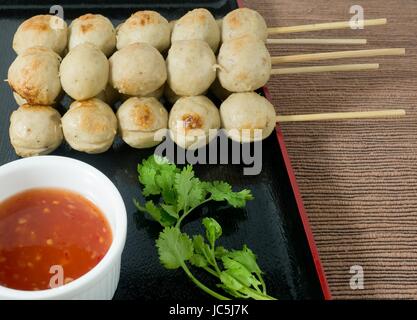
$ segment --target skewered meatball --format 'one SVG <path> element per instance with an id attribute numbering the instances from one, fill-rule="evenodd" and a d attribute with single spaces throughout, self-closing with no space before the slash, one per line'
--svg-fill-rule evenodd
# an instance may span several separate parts
<path id="1" fill-rule="evenodd" d="M 38 15 L 25 20 L 18 28 L 13 39 L 13 48 L 17 54 L 21 54 L 27 49 L 33 47 L 40 46 L 48 48 L 60 55 L 63 53 L 67 45 L 67 36 L 68 30 L 66 22 L 57 16 L 47 15 Z"/>
<path id="2" fill-rule="evenodd" d="M 55 52 L 47 48 L 41 47 L 34 47 L 28 49 L 18 56 L 11 65 L 8 71 L 8 82 L 12 89 L 22 98 L 32 105 L 52 105 L 60 93 L 61 89 L 61 84 L 59 78 L 59 66 L 61 59 Z"/>
<path id="3" fill-rule="evenodd" d="M 47 106 L 33 106 L 25 104 L 21 106 L 11 114 L 10 123 L 9 134 L 12 146 L 13 146 L 17 155 L 25 157 L 48 154 L 55 150 L 62 142 L 63 136 L 61 125 L 61 116 L 54 108 Z"/>
<path id="4" fill-rule="evenodd" d="M 110 81 L 114 88 L 123 94 L 134 96 L 144 96 L 160 88 L 165 82 L 167 78 L 167 72 L 164 60 L 160 52 L 150 45 L 145 43 L 135 43 L 125 47 L 113 54 L 110 60 Z"/>
<path id="5" fill-rule="evenodd" d="M 229 96 L 222 104 L 220 108 L 220 115 L 223 127 L 227 135 L 233 140 L 240 142 L 251 142 L 265 139 L 273 132 L 276 122 L 276 114 L 273 105 L 265 98 L 254 92 L 250 92 L 246 93 L 235 93 Z M 256 129 L 263 130 L 257 133 L 255 131 Z"/>
<path id="6" fill-rule="evenodd" d="M 218 25 L 212 14 L 206 9 L 201 8 L 190 11 L 181 18 L 174 23 L 173 28 L 171 39 L 172 42 L 180 40 L 202 40 L 208 43 L 211 49 L 215 52 L 217 52 L 219 46 L 220 40 L 220 30 Z"/>
<path id="7" fill-rule="evenodd" d="M 116 44 L 116 34 L 112 22 L 107 18 L 99 14 L 86 14 L 79 17 L 72 22 L 69 28 L 69 39 L 68 48 L 70 50 L 79 45 L 85 43 L 90 43 L 98 47 L 106 56 L 110 56 L 114 51 Z"/>
<path id="8" fill-rule="evenodd" d="M 215 55 L 206 42 L 199 40 L 182 40 L 173 42 L 168 54 L 167 60 L 168 78 L 168 84 L 173 91 L 178 95 L 183 96 L 193 96 L 200 95 L 208 89 L 216 77 L 216 62 Z"/>
<path id="9" fill-rule="evenodd" d="M 205 145 L 211 141 L 215 137 L 220 126 L 220 119 L 219 112 L 215 105 L 205 96 L 193 96 L 191 97 L 182 97 L 175 103 L 170 113 L 168 124 L 170 131 L 170 135 L 173 141 L 178 145 L 183 148 L 192 150 Z"/>
<path id="10" fill-rule="evenodd" d="M 251 36 L 246 36 L 223 43 L 221 47 L 218 58 L 219 67 L 218 72 L 218 77 L 222 87 L 232 92 L 242 92 L 253 91 L 264 86 L 270 78 L 271 68 L 271 57 L 264 43 Z"/>
<path id="11" fill-rule="evenodd" d="M 222 24 L 222 41 L 225 42 L 244 36 L 252 36 L 265 43 L 268 35 L 268 31 L 266 23 L 262 16 L 257 12 L 253 10 L 246 8 L 239 8 L 227 14 L 224 18 Z"/>
<path id="12" fill-rule="evenodd" d="M 109 74 L 109 63 L 104 53 L 95 46 L 89 43 L 85 43 L 79 45 L 71 50 L 63 60 L 60 67 L 61 82 L 64 90 L 69 96 L 76 100 L 85 100 L 94 97 L 104 90 L 108 82 Z"/>
<path id="13" fill-rule="evenodd" d="M 125 21 L 119 28 L 117 32 L 117 48 L 119 50 L 133 43 L 139 42 L 146 43 L 154 47 L 161 52 L 165 51 L 170 46 L 171 28 L 169 22 L 157 12 L 153 11 L 138 11 Z"/>
<path id="14" fill-rule="evenodd" d="M 115 115 L 110 106 L 98 99 L 93 99 L 82 101 L 76 101 L 72 103 L 69 109 L 62 119 L 63 132 L 66 140 L 73 149 L 92 154 L 101 153 L 107 151 L 111 146 L 114 140 L 117 130 L 117 120 Z"/>
<path id="15" fill-rule="evenodd" d="M 120 107 L 117 112 L 119 127 L 122 138 L 127 144 L 134 148 L 147 148 L 152 147 L 160 143 L 162 141 L 156 139 L 155 133 L 159 130 L 167 128 L 168 116 L 168 112 L 158 100 L 152 97 L 150 98 L 140 98 L 134 97 L 125 101 Z"/>

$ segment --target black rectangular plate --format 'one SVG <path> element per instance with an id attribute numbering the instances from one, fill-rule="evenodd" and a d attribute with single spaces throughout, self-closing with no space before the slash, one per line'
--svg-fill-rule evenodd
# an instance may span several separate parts
<path id="1" fill-rule="evenodd" d="M 276 136 L 272 135 L 263 144 L 263 168 L 261 174 L 254 176 L 244 176 L 241 165 L 196 165 L 196 171 L 200 178 L 211 180 L 225 180 L 234 185 L 237 189 L 250 188 L 256 199 L 250 202 L 245 210 L 238 210 L 220 206 L 203 208 L 185 225 L 186 231 L 192 233 L 200 232 L 201 214 L 210 214 L 219 220 L 224 228 L 223 245 L 228 248 L 241 248 L 245 242 L 258 256 L 259 263 L 264 272 L 269 294 L 282 299 L 320 299 L 324 297 L 314 261 L 296 202 L 286 166 Z M 120 191 L 126 204 L 128 213 L 128 230 L 126 246 L 123 254 L 121 274 L 119 286 L 114 299 L 156 300 L 160 299 L 197 300 L 208 300 L 207 296 L 199 290 L 179 271 L 166 270 L 160 265 L 154 243 L 160 230 L 159 226 L 137 213 L 132 202 L 133 197 L 143 200 L 140 192 L 136 169 L 137 164 L 153 153 L 153 149 L 137 150 L 128 147 L 119 141 L 108 152 L 98 155 L 88 155 L 72 150 L 66 145 L 61 146 L 54 154 L 78 159 L 88 163 L 100 170 L 110 178 Z M 130 1 L 75 1 L 67 0 L 59 2 L 64 7 L 65 18 L 68 22 L 80 15 L 90 12 L 106 15 L 117 25 L 135 11 L 143 9 L 153 9 L 158 11 L 170 20 L 178 18 L 192 8 L 207 7 L 218 19 L 237 7 L 236 1 Z M 8 67 L 15 57 L 12 47 L 12 37 L 19 24 L 25 19 L 36 14 L 49 12 L 50 1 L 38 1 L 34 4 L 28 1 L 15 0 L 13 1 L 0 1 L 0 72 L 2 79 L 6 79 Z M 17 159 L 9 141 L 8 130 L 10 114 L 17 106 L 6 82 L 0 81 L 0 165 Z M 204 276 L 198 273 L 205 281 Z"/>

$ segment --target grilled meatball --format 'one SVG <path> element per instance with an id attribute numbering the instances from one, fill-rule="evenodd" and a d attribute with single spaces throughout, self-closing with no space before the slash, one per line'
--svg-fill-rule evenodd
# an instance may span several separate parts
<path id="1" fill-rule="evenodd" d="M 165 82 L 167 78 L 167 72 L 164 59 L 157 49 L 146 43 L 135 43 L 127 46 L 113 54 L 110 60 L 110 81 L 114 88 L 123 94 L 134 96 L 144 96 L 160 88 Z"/>
<path id="2" fill-rule="evenodd" d="M 208 43 L 211 49 L 215 52 L 217 52 L 219 46 L 220 40 L 220 30 L 218 25 L 212 14 L 206 9 L 201 8 L 190 11 L 181 18 L 174 23 L 171 39 L 172 42 L 180 40 L 202 40 Z"/>
<path id="3" fill-rule="evenodd" d="M 273 105 L 265 98 L 254 92 L 248 92 L 246 93 L 235 93 L 229 96 L 222 104 L 220 108 L 220 114 L 222 125 L 227 135 L 233 140 L 240 142 L 249 142 L 262 140 L 268 137 L 274 130 L 276 122 L 276 114 Z"/>
<path id="4" fill-rule="evenodd" d="M 137 11 L 121 25 L 117 32 L 117 49 L 119 50 L 133 43 L 139 42 L 146 43 L 154 47 L 161 52 L 165 51 L 170 46 L 171 28 L 169 22 L 157 12 L 153 11 Z"/>
<path id="5" fill-rule="evenodd" d="M 69 39 L 68 48 L 70 50 L 79 45 L 85 43 L 90 43 L 98 47 L 106 56 L 110 56 L 113 52 L 116 46 L 116 34 L 112 22 L 107 18 L 99 14 L 86 14 L 79 17 L 72 22 L 69 28 Z"/>
<path id="6" fill-rule="evenodd" d="M 84 100 L 92 98 L 96 96 L 105 89 L 109 78 L 109 63 L 103 52 L 95 46 L 89 43 L 85 43 L 77 46 L 71 50 L 63 60 L 60 67 L 61 83 L 64 90 L 69 96 L 76 100 Z"/>
<path id="7" fill-rule="evenodd" d="M 111 147 L 117 132 L 117 120 L 115 114 L 109 105 L 98 99 L 95 98 L 87 100 L 81 101 L 76 101 L 71 104 L 70 108 L 62 118 L 63 133 L 66 140 L 73 149 L 92 154 L 101 153 L 106 151 Z"/>
<path id="8" fill-rule="evenodd" d="M 68 30 L 66 22 L 57 16 L 49 15 L 38 15 L 25 20 L 18 28 L 13 39 L 13 48 L 18 55 L 22 53 L 27 49 L 33 47 L 40 46 L 48 48 L 60 55 L 62 55 L 67 45 L 67 36 Z"/>
<path id="9" fill-rule="evenodd" d="M 61 84 L 59 78 L 59 66 L 62 59 L 53 51 L 44 47 L 34 47 L 28 49 L 18 56 L 11 65 L 8 71 L 8 83 L 15 92 L 28 103 L 34 105 L 50 105 L 54 104 L 61 91 Z"/>
<path id="10" fill-rule="evenodd" d="M 53 108 L 49 106 L 37 106 L 24 104 L 12 113 L 10 120 L 9 134 L 12 145 L 17 155 L 24 157 L 49 154 L 57 148 L 62 143 L 63 137 L 60 114 Z"/>
<path id="11" fill-rule="evenodd" d="M 160 143 L 161 141 L 156 134 L 159 130 L 167 128 L 168 116 L 168 112 L 158 100 L 152 97 L 148 98 L 142 98 L 132 97 L 124 102 L 119 108 L 117 112 L 117 116 L 119 125 L 119 129 L 122 139 L 129 145 L 134 148 L 147 148 L 152 147 Z"/>
<path id="12" fill-rule="evenodd" d="M 181 147 L 187 149 L 195 149 L 205 145 L 211 141 L 216 135 L 217 131 L 220 127 L 220 118 L 218 109 L 206 96 L 193 96 L 191 97 L 181 97 L 174 105 L 169 116 L 168 126 L 170 130 L 170 135 L 174 142 Z"/>
<path id="13" fill-rule="evenodd" d="M 203 94 L 210 86 L 216 77 L 216 59 L 214 54 L 206 42 L 199 40 L 181 40 L 173 42 L 168 54 L 167 60 L 168 78 L 168 84 L 175 93 L 180 96 L 194 96 Z"/>
<path id="14" fill-rule="evenodd" d="M 219 66 L 218 73 L 218 77 L 222 87 L 232 92 L 246 92 L 255 90 L 264 86 L 270 78 L 271 70 L 271 57 L 264 43 L 261 41 L 251 36 L 245 36 L 240 38 L 234 39 L 224 43 L 221 47 L 219 52 L 218 61 Z"/>

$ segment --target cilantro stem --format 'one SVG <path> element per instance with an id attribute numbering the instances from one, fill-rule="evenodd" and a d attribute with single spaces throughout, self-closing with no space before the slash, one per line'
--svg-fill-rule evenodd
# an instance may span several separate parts
<path id="1" fill-rule="evenodd" d="M 255 299 L 260 300 L 277 300 L 277 299 L 273 297 L 266 294 L 264 285 L 263 286 L 263 291 L 262 293 L 259 289 L 255 290 L 245 286 L 246 287 L 242 290 L 244 294 Z M 203 267 L 203 269 L 212 275 L 219 279 L 220 279 L 221 270 L 216 271 L 212 269 L 209 267 Z M 264 282 L 261 276 L 260 278 L 262 279 L 261 283 L 265 283 Z M 244 297 L 244 295 L 241 296 Z"/>
<path id="2" fill-rule="evenodd" d="M 191 208 L 186 211 L 184 211 L 184 214 L 178 219 L 176 224 L 175 226 L 176 228 L 180 228 L 180 226 L 185 217 L 186 217 L 194 210 L 198 207 L 212 200 L 211 197 L 209 197 L 197 205 Z"/>
<path id="3" fill-rule="evenodd" d="M 266 294 L 264 294 L 257 292 L 257 291 L 247 287 L 242 290 L 253 298 L 257 300 L 277 300 L 277 299 Z"/>
<path id="4" fill-rule="evenodd" d="M 231 300 L 231 299 L 220 294 L 214 291 L 207 287 L 194 277 L 190 270 L 188 268 L 185 263 L 182 262 L 181 265 L 182 268 L 187 275 L 194 283 L 196 285 L 205 292 L 210 295 L 220 300 Z"/>
<path id="5" fill-rule="evenodd" d="M 212 275 L 216 277 L 218 277 L 218 276 L 217 272 L 209 267 L 205 266 L 207 267 L 203 267 L 203 269 Z"/>
<path id="6" fill-rule="evenodd" d="M 221 271 L 217 263 L 217 261 L 215 255 L 215 244 L 213 243 L 211 247 L 212 254 L 213 258 L 214 262 L 213 260 L 213 265 L 218 275 L 222 274 L 221 273 Z"/>

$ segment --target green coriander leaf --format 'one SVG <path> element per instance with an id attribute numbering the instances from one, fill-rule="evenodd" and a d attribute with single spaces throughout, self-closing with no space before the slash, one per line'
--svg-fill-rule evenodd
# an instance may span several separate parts
<path id="1" fill-rule="evenodd" d="M 250 191 L 250 190 L 245 189 L 239 192 L 233 192 L 231 185 L 225 182 L 219 181 L 215 181 L 210 184 L 205 184 L 207 191 L 211 193 L 211 198 L 216 201 L 226 201 L 232 206 L 236 208 L 241 208 L 245 206 L 247 201 L 254 199 Z"/>
<path id="2" fill-rule="evenodd" d="M 164 210 L 166 212 L 172 217 L 176 219 L 177 221 L 179 218 L 179 216 L 175 206 L 173 205 L 161 204 L 161 206 Z"/>
<path id="3" fill-rule="evenodd" d="M 205 243 L 204 239 L 202 235 L 195 235 L 193 238 L 193 242 L 194 250 L 198 253 L 204 252 L 202 248 L 204 247 Z"/>
<path id="4" fill-rule="evenodd" d="M 183 263 L 191 258 L 193 254 L 193 243 L 187 234 L 181 232 L 178 228 L 172 227 L 166 227 L 160 234 L 158 239 L 156 242 L 161 263 L 168 269 L 176 269 L 180 267 Z"/>
<path id="5" fill-rule="evenodd" d="M 143 184 L 144 187 L 142 192 L 144 196 L 156 195 L 160 194 L 160 189 L 156 183 L 155 177 L 156 175 L 156 170 L 150 167 L 142 166 L 139 165 L 138 168 L 139 177 L 139 181 Z"/>
<path id="6" fill-rule="evenodd" d="M 161 217 L 161 219 L 160 223 L 163 227 L 167 227 L 175 225 L 175 224 L 177 220 L 165 212 L 163 211 Z"/>
<path id="7" fill-rule="evenodd" d="M 168 193 L 169 190 L 172 189 L 173 182 L 175 175 L 180 170 L 173 164 L 171 164 L 167 158 L 164 158 L 154 155 L 142 161 L 142 164 L 138 165 L 139 180 L 144 186 L 143 193 L 145 196 L 154 195 L 158 195 L 162 193 Z"/>
<path id="8" fill-rule="evenodd" d="M 138 201 L 134 199 L 134 203 L 138 210 L 143 211 L 141 212 L 147 213 L 155 220 L 159 222 L 161 219 L 161 211 L 159 207 L 155 206 L 155 205 L 152 200 L 148 201 L 145 203 L 145 207 L 141 206 L 139 202 Z"/>
<path id="9" fill-rule="evenodd" d="M 203 256 L 199 254 L 194 254 L 190 259 L 190 263 L 195 266 L 198 267 L 203 268 L 207 266 L 208 264 L 208 263 L 204 256 Z"/>
<path id="10" fill-rule="evenodd" d="M 160 223 L 163 227 L 171 226 L 176 222 L 175 218 L 171 217 L 163 211 L 162 212 L 161 208 L 155 205 L 152 200 L 146 202 L 144 208 L 137 200 L 133 199 L 134 203 L 138 210 L 142 212 L 147 213 L 156 221 Z"/>
<path id="11" fill-rule="evenodd" d="M 215 257 L 219 259 L 221 259 L 221 258 L 229 253 L 229 251 L 222 246 L 219 246 L 215 248 Z"/>
<path id="12" fill-rule="evenodd" d="M 241 299 L 246 299 L 250 298 L 250 296 L 242 293 L 238 291 L 236 291 L 222 284 L 221 284 L 216 285 L 220 288 L 221 288 L 227 293 L 236 298 Z"/>
<path id="13" fill-rule="evenodd" d="M 222 259 L 223 264 L 226 269 L 227 269 L 226 272 L 235 279 L 247 287 L 252 287 L 250 286 L 256 287 L 260 285 L 262 285 L 261 284 L 251 272 L 243 265 L 237 261 L 233 260 L 226 256 L 225 255 Z"/>
<path id="14" fill-rule="evenodd" d="M 211 218 L 203 218 L 202 222 L 206 230 L 206 236 L 208 240 L 212 247 L 214 247 L 214 244 L 217 239 L 222 235 L 222 229 L 218 222 L 215 219 Z"/>
<path id="15" fill-rule="evenodd" d="M 244 245 L 242 250 L 230 252 L 227 256 L 232 259 L 240 263 L 246 267 L 249 271 L 253 273 L 262 274 L 262 272 L 260 268 L 257 263 L 256 255 L 245 245 Z"/>
<path id="16" fill-rule="evenodd" d="M 208 244 L 206 243 L 205 242 L 203 236 L 199 235 L 197 235 L 193 237 L 193 244 L 195 252 L 195 253 L 200 255 L 204 257 L 209 261 L 214 261 L 215 257 L 214 257 L 210 248 Z"/>
<path id="17" fill-rule="evenodd" d="M 176 172 L 175 171 L 167 170 L 163 170 L 158 173 L 155 178 L 158 187 L 160 188 L 162 197 L 164 202 L 171 205 L 176 204 L 177 196 L 176 197 L 176 192 L 174 188 L 175 176 Z"/>
<path id="18" fill-rule="evenodd" d="M 200 180 L 194 176 L 194 172 L 191 165 L 187 165 L 180 173 L 176 174 L 175 181 L 175 187 L 177 195 L 177 209 L 182 209 L 185 213 L 190 208 L 196 207 L 204 201 L 205 193 L 202 187 Z"/>
<path id="19" fill-rule="evenodd" d="M 144 159 L 142 162 L 142 166 L 150 168 L 152 168 L 157 171 L 163 170 L 167 170 L 174 171 L 178 170 L 175 164 L 170 163 L 169 159 L 165 157 L 163 157 L 156 155 L 151 155 L 148 159 Z"/>
<path id="20" fill-rule="evenodd" d="M 227 288 L 232 291 L 237 291 L 241 290 L 244 286 L 227 272 L 226 271 L 222 271 L 220 275 L 220 279 L 223 285 Z"/>

